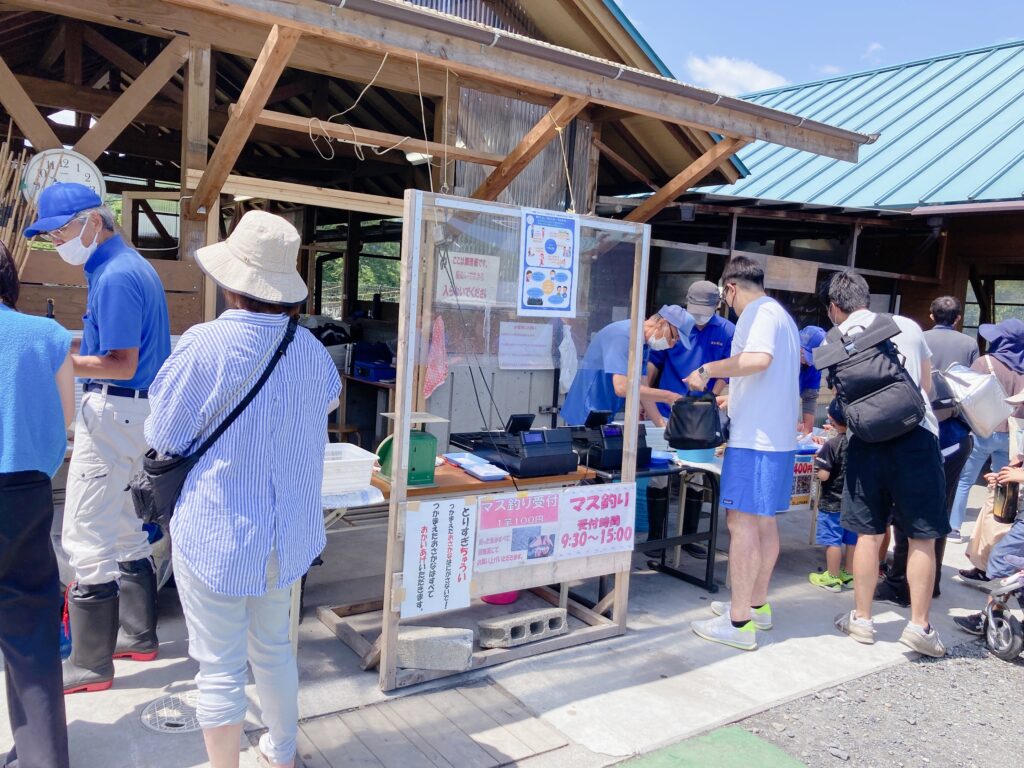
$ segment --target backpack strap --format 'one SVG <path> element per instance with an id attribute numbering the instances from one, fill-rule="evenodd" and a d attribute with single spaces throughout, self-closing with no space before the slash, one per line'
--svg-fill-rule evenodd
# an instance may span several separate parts
<path id="1" fill-rule="evenodd" d="M 819 371 L 837 364 L 862 351 L 878 345 L 892 338 L 902 332 L 891 314 L 879 313 L 870 324 L 859 334 L 853 335 L 843 334 L 839 327 L 833 327 L 826 335 L 826 343 L 815 349 L 813 353 L 813 365 Z"/>

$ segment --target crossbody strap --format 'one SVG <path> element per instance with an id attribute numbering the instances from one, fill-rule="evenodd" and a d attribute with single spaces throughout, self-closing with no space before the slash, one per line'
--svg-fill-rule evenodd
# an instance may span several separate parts
<path id="1" fill-rule="evenodd" d="M 231 425 L 252 401 L 267 381 L 291 342 L 294 338 L 297 326 L 297 319 L 291 318 L 288 323 L 284 336 L 259 379 L 248 393 L 229 414 L 217 428 L 190 457 L 197 461 Z"/>

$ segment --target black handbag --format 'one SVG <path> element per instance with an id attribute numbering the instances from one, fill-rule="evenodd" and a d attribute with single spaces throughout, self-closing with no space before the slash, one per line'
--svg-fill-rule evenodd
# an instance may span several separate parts
<path id="1" fill-rule="evenodd" d="M 288 323 L 284 336 L 259 379 L 252 388 L 210 436 L 193 452 L 185 456 L 161 457 L 151 448 L 143 458 L 142 468 L 130 479 L 128 487 L 137 516 L 144 522 L 158 525 L 167 529 L 185 481 L 190 471 L 205 453 L 239 416 L 255 397 L 268 379 L 294 337 L 298 321 L 293 317 Z"/>
<path id="2" fill-rule="evenodd" d="M 665 439 L 672 448 L 683 450 L 698 450 L 718 447 L 726 441 L 727 433 L 716 397 L 710 393 L 702 393 L 697 395 L 687 394 L 673 404 L 665 434 Z"/>

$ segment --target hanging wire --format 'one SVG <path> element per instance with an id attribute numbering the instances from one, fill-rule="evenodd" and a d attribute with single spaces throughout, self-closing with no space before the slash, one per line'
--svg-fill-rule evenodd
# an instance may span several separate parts
<path id="1" fill-rule="evenodd" d="M 445 72 L 445 86 L 443 124 L 443 137 L 442 135 L 443 149 L 442 171 L 440 191 L 443 194 L 448 194 L 450 190 L 448 183 L 448 148 L 449 136 L 448 119 L 450 106 L 449 97 L 449 69 L 446 65 Z"/>
<path id="2" fill-rule="evenodd" d="M 554 124 L 560 143 L 564 169 L 567 183 L 570 202 L 570 207 L 566 212 L 571 213 L 576 213 L 576 203 L 574 195 L 574 191 L 564 138 L 564 127 L 559 125 L 553 116 L 549 112 L 549 116 Z"/>

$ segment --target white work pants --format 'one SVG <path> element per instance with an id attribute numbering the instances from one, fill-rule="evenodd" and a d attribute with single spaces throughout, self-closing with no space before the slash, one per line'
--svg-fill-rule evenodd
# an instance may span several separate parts
<path id="1" fill-rule="evenodd" d="M 139 469 L 147 448 L 144 436 L 144 423 L 150 412 L 149 400 L 115 396 L 98 391 L 84 393 L 80 415 L 76 422 L 74 446 L 69 468 L 63 521 L 62 544 L 79 583 L 83 585 L 107 583 L 119 579 L 118 563 L 146 558 L 152 555 L 148 537 L 135 513 L 127 487 L 129 478 Z"/>
<path id="2" fill-rule="evenodd" d="M 188 629 L 189 655 L 201 665 L 195 680 L 199 690 L 197 718 L 202 729 L 239 723 L 244 720 L 248 704 L 245 689 L 248 678 L 246 662 L 251 666 L 264 722 L 270 732 L 260 740 L 260 748 L 272 763 L 287 763 L 295 755 L 298 726 L 298 677 L 296 660 L 289 635 L 291 586 L 269 590 L 259 597 L 234 597 L 214 592 L 193 573 L 175 550 L 172 556 L 176 585 Z M 267 569 L 267 584 L 277 583 L 279 569 L 277 558 L 272 554 Z"/>

